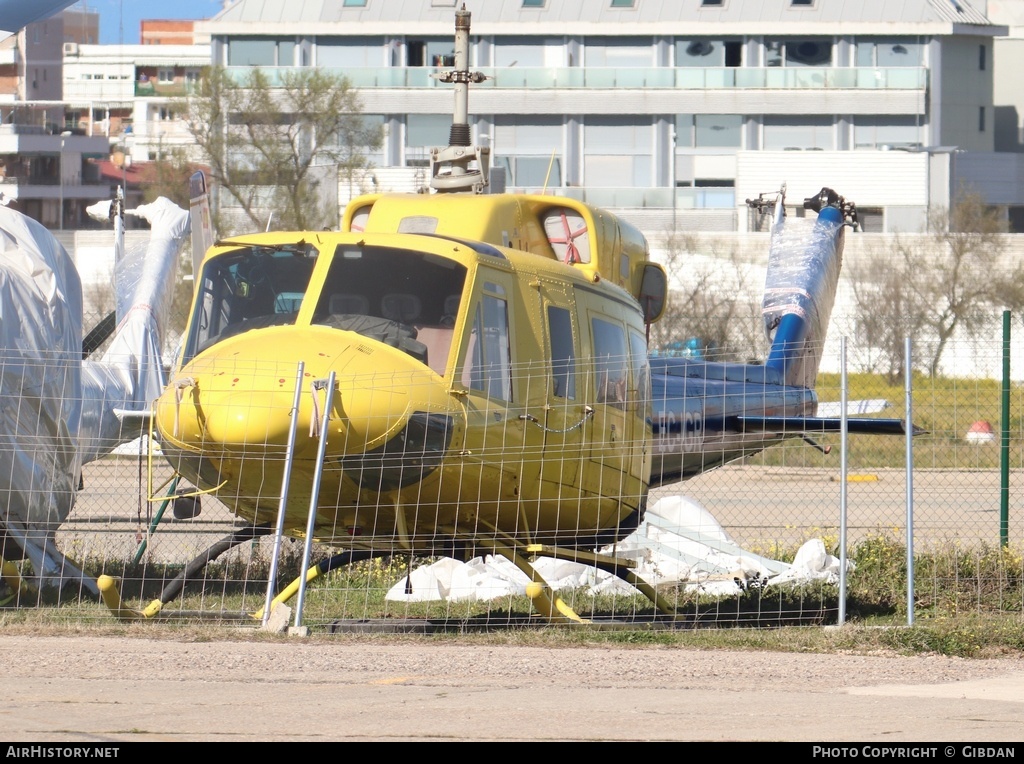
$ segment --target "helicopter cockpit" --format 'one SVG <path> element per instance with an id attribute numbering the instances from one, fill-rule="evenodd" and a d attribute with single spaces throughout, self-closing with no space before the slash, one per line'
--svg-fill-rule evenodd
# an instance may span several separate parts
<path id="1" fill-rule="evenodd" d="M 315 247 L 303 241 L 294 244 L 278 246 L 246 246 L 211 259 L 204 265 L 197 291 L 196 304 L 183 360 L 187 362 L 197 354 L 223 340 L 254 329 L 295 323 L 299 308 L 307 290 L 319 252 Z"/>
<path id="2" fill-rule="evenodd" d="M 356 333 L 399 349 L 444 375 L 467 273 L 464 265 L 432 254 L 394 247 L 339 244 L 333 253 L 323 287 L 317 295 L 310 323 Z M 312 245 L 302 242 L 286 246 L 249 246 L 210 259 L 204 266 L 184 362 L 224 339 L 255 329 L 295 324 L 302 304 L 305 299 L 320 252 Z"/>
<path id="3" fill-rule="evenodd" d="M 341 244 L 335 250 L 311 323 L 352 331 L 395 347 L 425 363 L 438 373 L 444 375 L 466 276 L 466 268 L 459 263 L 426 253 L 390 247 Z"/>

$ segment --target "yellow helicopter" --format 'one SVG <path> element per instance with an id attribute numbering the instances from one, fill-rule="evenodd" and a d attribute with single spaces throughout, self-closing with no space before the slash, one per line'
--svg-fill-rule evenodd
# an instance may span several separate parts
<path id="1" fill-rule="evenodd" d="M 223 239 L 208 250 L 199 269 L 186 339 L 170 383 L 153 408 L 153 423 L 165 456 L 179 474 L 216 497 L 249 524 L 232 543 L 273 532 L 276 518 L 285 535 L 313 539 L 345 551 L 312 574 L 323 574 L 338 563 L 395 553 L 458 556 L 501 553 L 532 577 L 528 592 L 539 612 L 553 620 L 581 620 L 550 590 L 529 563 L 534 554 L 585 561 L 625 578 L 667 611 L 672 609 L 621 560 L 595 551 L 632 533 L 644 517 L 648 491 L 813 428 L 813 387 L 789 383 L 818 369 L 807 321 L 789 328 L 784 305 L 780 355 L 769 368 L 706 363 L 701 374 L 681 363 L 658 361 L 658 396 L 653 396 L 647 330 L 664 312 L 669 283 L 639 230 L 614 215 L 568 197 L 488 193 L 488 149 L 471 146 L 466 118 L 468 84 L 481 77 L 468 71 L 469 12 L 456 13 L 455 70 L 441 77 L 455 84 L 456 105 L 449 147 L 433 152 L 431 194 L 377 194 L 358 197 L 347 206 L 339 232 L 268 232 Z M 181 589 L 182 577 L 142 612 L 123 607 L 112 578 L 98 581 L 108 605 L 121 617 L 152 617 Z M 845 201 L 824 197 L 822 235 L 828 257 L 841 245 Z M 800 427 L 752 419 L 757 414 L 799 416 Z M 700 393 L 681 388 L 700 375 Z M 206 554 L 186 571 L 187 576 L 211 558 Z M 295 584 L 280 594 L 275 603 L 294 595 Z"/>

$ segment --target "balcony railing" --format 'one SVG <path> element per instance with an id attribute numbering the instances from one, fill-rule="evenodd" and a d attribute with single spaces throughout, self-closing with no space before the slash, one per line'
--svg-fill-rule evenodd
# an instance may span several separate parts
<path id="1" fill-rule="evenodd" d="M 773 89 L 923 90 L 927 83 L 927 69 L 918 67 L 881 68 L 869 67 L 817 67 L 671 68 L 667 67 L 631 68 L 563 67 L 558 68 L 505 67 L 501 68 L 473 68 L 489 77 L 474 88 L 519 89 L 539 90 L 550 89 L 695 89 L 760 90 Z M 355 88 L 430 88 L 443 86 L 433 75 L 446 69 L 429 67 L 384 67 L 380 68 L 342 68 L 325 70 L 348 78 Z M 283 74 L 296 69 L 283 67 L 263 67 L 262 71 L 273 85 L 281 86 Z M 242 82 L 251 67 L 229 67 L 238 82 Z"/>
<path id="2" fill-rule="evenodd" d="M 673 201 L 673 189 L 664 187 L 586 187 L 550 188 L 509 186 L 506 190 L 512 193 L 545 193 L 572 198 L 598 207 L 609 208 L 662 209 L 732 209 L 736 206 L 734 189 L 730 187 L 700 188 L 676 188 Z"/>
<path id="3" fill-rule="evenodd" d="M 163 83 L 151 80 L 144 82 L 136 82 L 134 90 L 137 97 L 182 97 L 194 93 L 196 89 L 196 83 L 184 82 Z"/>

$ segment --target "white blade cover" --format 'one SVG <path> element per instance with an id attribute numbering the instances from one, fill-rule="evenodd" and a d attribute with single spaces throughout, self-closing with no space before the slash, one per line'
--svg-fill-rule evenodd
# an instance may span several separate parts
<path id="1" fill-rule="evenodd" d="M 163 390 L 165 382 L 163 370 L 163 343 L 173 296 L 173 289 L 181 248 L 189 232 L 189 214 L 164 197 L 151 203 L 126 212 L 147 219 L 151 225 L 150 239 L 145 249 L 127 252 L 116 268 L 118 327 L 110 346 L 99 362 L 83 362 L 83 412 L 79 441 L 83 462 L 88 462 L 137 437 L 140 431 L 123 426 L 119 413 L 123 411 L 145 411 Z"/>
<path id="2" fill-rule="evenodd" d="M 96 588 L 54 548 L 54 534 L 72 511 L 82 465 L 138 434 L 138 430 L 124 432 L 114 410 L 144 408 L 162 389 L 161 347 L 170 307 L 179 250 L 188 230 L 188 214 L 164 198 L 135 212 L 152 222 L 151 240 L 143 253 L 125 258 L 118 279 L 118 306 L 122 321 L 102 362 L 82 362 L 82 290 L 79 276 L 67 252 L 43 226 L 12 209 L 0 208 L 0 471 L 0 554 L 7 559 L 30 558 L 38 585 L 60 585 L 72 578 L 93 592 Z"/>
<path id="3" fill-rule="evenodd" d="M 9 208 L 0 207 L 0 522 L 0 554 L 10 560 L 28 556 L 41 579 L 61 575 L 63 559 L 53 547 L 53 534 L 72 509 L 81 463 L 76 439 L 82 412 L 81 386 L 82 292 L 80 278 L 69 255 L 41 224 Z"/>
<path id="4" fill-rule="evenodd" d="M 837 210 L 826 207 L 816 220 L 795 218 L 777 219 L 772 228 L 768 267 L 762 309 L 766 333 L 773 344 L 766 366 L 779 366 L 783 371 L 786 383 L 810 387 L 814 386 L 836 293 L 842 262 L 844 235 L 843 219 Z"/>

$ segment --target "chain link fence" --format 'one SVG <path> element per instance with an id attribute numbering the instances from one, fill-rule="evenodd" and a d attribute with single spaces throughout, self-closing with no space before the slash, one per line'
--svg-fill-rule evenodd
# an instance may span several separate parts
<path id="1" fill-rule="evenodd" d="M 1024 385 L 1009 385 L 1009 412 L 1002 410 L 1006 393 L 999 379 L 971 375 L 971 370 L 998 367 L 1004 343 L 998 339 L 952 350 L 980 360 L 955 377 L 912 377 L 913 421 L 923 431 L 913 439 L 913 470 L 907 471 L 905 437 L 849 434 L 845 484 L 839 434 L 790 438 L 762 452 L 650 493 L 644 542 L 603 551 L 635 562 L 640 575 L 671 563 L 675 577 L 661 576 L 650 590 L 673 608 L 677 625 L 752 626 L 835 623 L 840 608 L 837 569 L 844 498 L 848 595 L 854 617 L 906 620 L 907 543 L 913 541 L 915 613 L 951 615 L 988 612 L 1024 613 L 1024 539 L 1022 507 Z M 343 548 L 286 537 L 276 546 L 273 534 L 252 533 L 215 495 L 177 498 L 196 489 L 174 473 L 156 445 L 144 438 L 84 467 L 75 508 L 54 535 L 60 551 L 94 577 L 114 584 L 105 605 L 87 591 L 61 593 L 61 613 L 76 618 L 218 618 L 256 624 L 267 620 L 268 576 L 274 575 L 273 596 L 284 591 L 293 610 L 280 616 L 313 628 L 337 630 L 365 627 L 416 630 L 542 622 L 524 574 L 491 553 L 466 562 L 408 554 L 397 541 L 380 556 L 347 554 Z M 591 622 L 659 622 L 657 603 L 600 568 L 552 559 L 536 567 L 576 615 Z M 860 372 L 848 375 L 849 406 L 878 410 L 876 416 L 905 418 L 905 381 Z M 3 606 L 10 609 L 54 605 L 54 593 L 21 588 L 17 579 L 29 562 L 6 561 Z M 822 372 L 816 385 L 824 413 L 844 399 L 840 374 Z M 806 550 L 817 551 L 818 576 L 789 575 Z M 839 368 L 838 346 L 828 345 L 824 368 Z M 299 583 L 304 559 L 319 569 Z M 280 487 L 268 485 L 261 490 L 273 498 Z"/>

